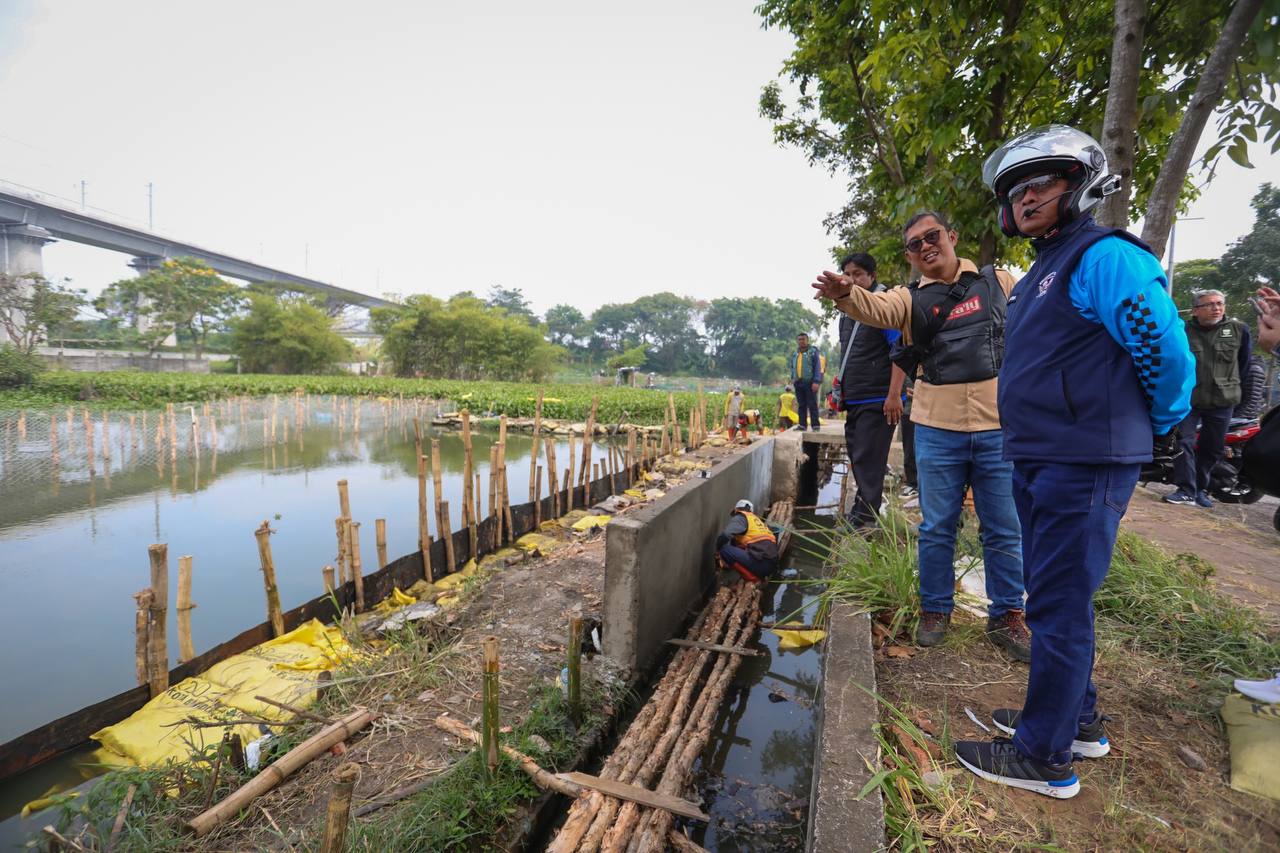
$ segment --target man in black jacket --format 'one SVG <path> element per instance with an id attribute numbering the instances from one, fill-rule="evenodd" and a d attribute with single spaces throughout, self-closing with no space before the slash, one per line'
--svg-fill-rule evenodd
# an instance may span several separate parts
<path id="1" fill-rule="evenodd" d="M 858 488 L 848 520 L 859 529 L 874 528 L 882 498 L 889 450 L 895 425 L 902 419 L 904 372 L 890 362 L 890 350 L 901 334 L 895 329 L 880 329 L 862 324 L 843 314 L 839 324 L 841 362 L 837 372 L 839 379 L 839 406 L 846 412 L 845 435 L 850 467 Z M 874 292 L 887 289 L 876 280 L 876 261 L 870 254 L 858 251 L 841 260 L 841 270 L 857 286 Z"/>

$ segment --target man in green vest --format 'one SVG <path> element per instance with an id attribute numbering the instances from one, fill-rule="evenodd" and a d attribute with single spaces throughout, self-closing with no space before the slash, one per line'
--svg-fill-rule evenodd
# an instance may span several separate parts
<path id="1" fill-rule="evenodd" d="M 1232 410 L 1241 400 L 1241 377 L 1247 368 L 1251 345 L 1249 329 L 1245 324 L 1225 316 L 1225 297 L 1219 289 L 1193 292 L 1192 318 L 1186 321 L 1186 334 L 1196 363 L 1196 383 L 1192 393 L 1190 414 L 1180 423 L 1180 437 L 1183 451 L 1175 463 L 1174 482 L 1178 488 L 1164 498 L 1165 503 L 1210 507 L 1214 504 L 1207 492 L 1213 467 L 1224 457 L 1225 438 Z"/>

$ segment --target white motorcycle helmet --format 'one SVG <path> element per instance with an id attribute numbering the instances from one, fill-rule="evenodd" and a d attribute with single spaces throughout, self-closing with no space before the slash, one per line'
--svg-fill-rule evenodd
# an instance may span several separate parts
<path id="1" fill-rule="evenodd" d="M 1070 181 L 1070 189 L 1058 199 L 1059 221 L 1066 222 L 1085 213 L 1107 196 L 1120 189 L 1120 177 L 1109 173 L 1106 157 L 1100 144 L 1090 135 L 1069 126 L 1054 124 L 1032 129 L 1007 142 L 989 156 L 983 166 L 983 181 L 995 194 L 999 203 L 999 226 L 1007 236 L 1021 236 L 1008 195 L 1011 188 L 1020 180 L 1030 175 L 1058 171 Z"/>

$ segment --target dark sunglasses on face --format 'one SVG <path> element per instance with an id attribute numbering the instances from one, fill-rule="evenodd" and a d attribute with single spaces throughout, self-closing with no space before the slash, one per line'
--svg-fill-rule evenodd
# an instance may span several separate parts
<path id="1" fill-rule="evenodd" d="M 1064 177 L 1059 173 L 1053 173 L 1033 177 L 1016 184 L 1009 190 L 1008 197 L 1011 203 L 1018 203 L 1028 190 L 1034 189 L 1038 191 L 1045 189 Z"/>
<path id="2" fill-rule="evenodd" d="M 912 254 L 918 254 L 921 250 L 926 242 L 931 246 L 937 246 L 941 240 L 944 232 L 940 229 L 933 229 L 923 235 L 912 240 L 906 243 L 905 247 L 908 252 Z"/>

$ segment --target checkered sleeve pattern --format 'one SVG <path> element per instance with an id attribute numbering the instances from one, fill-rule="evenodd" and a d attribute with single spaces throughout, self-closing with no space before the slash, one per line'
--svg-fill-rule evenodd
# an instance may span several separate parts
<path id="1" fill-rule="evenodd" d="M 1149 404 L 1153 401 L 1162 366 L 1161 347 L 1157 340 L 1158 325 L 1144 293 L 1139 293 L 1135 296 L 1124 299 L 1121 303 L 1122 316 L 1127 334 L 1129 348 L 1144 394 Z"/>

